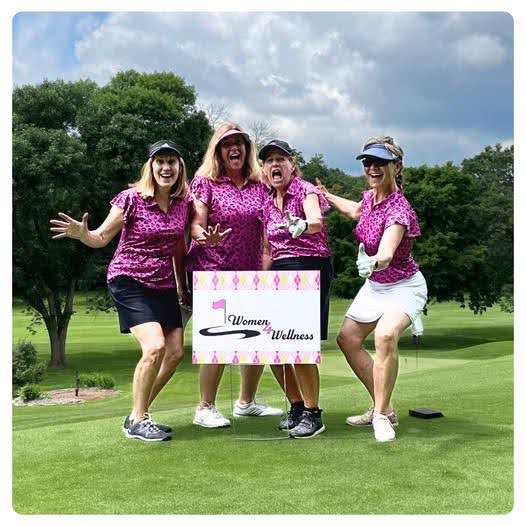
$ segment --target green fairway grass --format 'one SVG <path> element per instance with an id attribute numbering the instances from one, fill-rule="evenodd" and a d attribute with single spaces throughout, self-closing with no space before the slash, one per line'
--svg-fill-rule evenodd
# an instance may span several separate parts
<path id="1" fill-rule="evenodd" d="M 452 303 L 431 305 L 428 316 L 423 318 L 425 330 L 420 346 L 415 345 L 408 330 L 400 341 L 400 373 L 393 400 L 401 418 L 395 443 L 376 444 L 371 429 L 356 429 L 345 425 L 346 416 L 366 410 L 370 401 L 335 344 L 336 335 L 349 301 L 332 300 L 329 339 L 323 343 L 320 402 L 327 431 L 312 440 L 285 440 L 286 434 L 275 430 L 280 417 L 236 419 L 230 429 L 205 429 L 191 425 L 198 398 L 197 367 L 191 364 L 191 325 L 187 329 L 186 357 L 178 372 L 153 405 L 154 418 L 175 428 L 172 442 L 148 443 L 126 439 L 121 432 L 122 423 L 131 406 L 131 378 L 140 352 L 131 336 L 119 334 L 116 313 L 86 315 L 81 296 L 68 333 L 67 368 L 48 371 L 42 385 L 45 390 L 73 387 L 75 373 L 110 373 L 117 381 L 118 396 L 82 404 L 13 408 L 13 507 L 21 514 L 504 514 L 513 508 L 513 316 L 495 308 L 478 317 Z M 33 337 L 25 330 L 29 320 L 16 301 L 13 308 L 13 341 L 26 338 L 35 344 L 42 360 L 49 359 L 47 335 L 41 327 Z M 216 403 L 225 415 L 231 415 L 231 402 L 237 398 L 239 368 L 227 366 Z M 285 409 L 284 397 L 267 366 L 258 393 L 260 399 Z M 445 418 L 425 420 L 408 416 L 409 408 L 427 407 L 443 411 Z M 370 338 L 365 347 L 375 350 Z"/>

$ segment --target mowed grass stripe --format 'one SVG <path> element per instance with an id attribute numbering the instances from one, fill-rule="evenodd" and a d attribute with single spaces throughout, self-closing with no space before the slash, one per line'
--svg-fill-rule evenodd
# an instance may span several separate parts
<path id="1" fill-rule="evenodd" d="M 14 409 L 13 458 L 13 504 L 19 513 L 62 513 L 279 514 L 507 513 L 513 504 L 513 346 L 512 317 L 494 309 L 487 315 L 476 317 L 451 304 L 433 305 L 418 354 L 409 334 L 401 341 L 400 374 L 394 398 L 402 420 L 394 444 L 376 444 L 371 429 L 352 429 L 343 422 L 348 414 L 366 409 L 370 400 L 335 347 L 334 337 L 349 302 L 337 299 L 332 305 L 331 330 L 322 367 L 322 403 L 327 432 L 312 440 L 253 440 L 284 436 L 274 429 L 279 418 L 240 419 L 232 429 L 204 430 L 190 424 L 198 395 L 196 367 L 189 362 L 190 345 L 183 365 L 154 406 L 154 416 L 176 428 L 173 442 L 152 445 L 125 439 L 119 429 L 131 403 L 131 377 L 138 353 L 133 340 L 118 334 L 114 321 L 95 336 L 81 313 L 75 315 L 70 334 L 79 339 L 68 350 L 68 368 L 48 373 L 44 385 L 48 388 L 68 386 L 76 369 L 112 373 L 121 392 L 116 398 L 79 405 Z M 274 404 L 283 404 L 283 398 L 270 372 L 264 373 L 259 396 Z M 447 417 L 432 421 L 408 417 L 408 409 L 417 405 L 442 410 Z M 230 377 L 227 369 L 221 386 L 219 404 L 227 414 L 231 409 Z M 27 317 L 18 316 L 13 335 L 23 335 Z M 238 387 L 238 368 L 232 370 L 233 397 Z M 46 345 L 46 337 L 40 331 L 37 339 Z"/>
<path id="2" fill-rule="evenodd" d="M 176 424 L 176 440 L 165 444 L 147 444 L 123 439 L 118 431 L 120 419 L 97 420 L 15 433 L 15 462 L 22 490 L 30 479 L 34 485 L 27 513 L 114 513 L 119 500 L 115 494 L 130 491 L 128 511 L 121 509 L 121 513 L 295 513 L 290 499 L 296 492 L 307 498 L 302 503 L 302 513 L 389 513 L 393 505 L 401 513 L 501 513 L 511 506 L 512 484 L 512 451 L 511 412 L 502 412 L 498 422 L 484 410 L 470 411 L 473 402 L 483 405 L 485 395 L 497 385 L 501 388 L 494 402 L 502 408 L 509 400 L 511 385 L 504 389 L 498 379 L 511 372 L 510 357 L 474 364 L 462 364 L 458 376 L 452 377 L 450 368 L 429 370 L 404 378 L 396 390 L 401 419 L 397 442 L 386 445 L 376 444 L 371 438 L 372 430 L 351 428 L 342 423 L 347 410 L 326 412 L 327 433 L 312 441 L 237 442 L 235 438 L 271 435 L 268 426 L 272 418 L 239 422 L 234 430 L 204 430 L 190 425 L 191 411 L 172 411 L 170 423 Z M 447 418 L 427 421 L 408 417 L 406 410 L 425 386 L 425 396 L 416 399 L 445 412 Z M 72 467 L 81 468 L 83 484 L 66 488 L 61 482 L 64 477 L 71 481 Z M 326 407 L 341 403 L 338 390 L 328 389 L 324 396 Z M 474 385 L 463 394 L 464 404 L 459 407 L 454 396 L 466 382 Z M 53 469 L 36 473 L 34 467 L 53 457 Z M 159 487 L 177 498 L 159 500 Z M 474 386 L 481 377 L 495 379 L 491 384 Z M 136 473 L 128 467 L 145 465 L 155 469 L 139 469 Z M 109 475 L 112 487 L 100 488 Z M 84 499 L 86 491 L 92 492 L 93 502 Z M 390 491 L 377 492 L 380 482 Z M 473 496 L 489 492 L 483 501 Z M 494 465 L 496 456 L 500 459 L 498 471 Z M 360 405 L 359 399 L 348 406 Z M 61 498 L 49 499 L 49 493 Z M 251 501 L 250 494 L 260 497 Z"/>

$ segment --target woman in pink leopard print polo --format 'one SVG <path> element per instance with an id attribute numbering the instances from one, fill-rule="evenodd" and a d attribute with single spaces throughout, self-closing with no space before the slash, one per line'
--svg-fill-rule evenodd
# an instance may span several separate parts
<path id="1" fill-rule="evenodd" d="M 108 288 L 118 310 L 121 333 L 132 333 L 142 348 L 142 356 L 135 370 L 133 382 L 133 408 L 123 425 L 124 436 L 145 441 L 165 441 L 171 439 L 171 427 L 153 422 L 148 410 L 153 401 L 172 376 L 183 357 L 183 332 L 179 301 L 188 302 L 189 297 L 184 284 L 184 258 L 186 253 L 185 228 L 189 221 L 192 204 L 187 188 L 185 164 L 176 144 L 168 140 L 160 140 L 149 147 L 149 160 L 143 166 L 140 179 L 128 189 L 121 192 L 111 201 L 112 207 L 105 221 L 95 230 L 88 230 L 88 213 L 84 214 L 80 222 L 60 212 L 61 220 L 51 220 L 55 239 L 67 237 L 78 240 L 92 248 L 103 248 L 121 231 L 121 237 L 107 272 Z"/>
<path id="2" fill-rule="evenodd" d="M 262 268 L 262 234 L 261 213 L 266 194 L 266 188 L 261 181 L 260 168 L 255 157 L 255 146 L 246 133 L 236 124 L 226 123 L 216 129 L 210 141 L 202 164 L 193 179 L 190 188 L 194 201 L 194 215 L 191 226 L 192 241 L 187 257 L 187 271 L 242 270 L 258 270 Z M 225 364 L 201 364 L 199 375 L 201 400 L 192 423 L 204 427 L 213 428 L 230 426 L 230 421 L 222 415 L 214 404 Z M 234 416 L 262 416 L 281 415 L 283 411 L 255 402 L 255 395 L 264 365 L 241 365 L 241 382 L 239 399 L 235 403 Z"/>
<path id="3" fill-rule="evenodd" d="M 373 401 L 373 405 L 365 414 L 347 417 L 347 424 L 354 426 L 373 426 L 376 440 L 380 442 L 392 441 L 396 437 L 394 428 L 398 423 L 398 417 L 391 404 L 391 398 L 398 372 L 398 343 L 401 333 L 417 320 L 427 300 L 427 289 L 426 282 L 411 254 L 413 241 L 420 233 L 417 215 L 402 192 L 403 151 L 389 136 L 370 138 L 357 158 L 362 161 L 370 189 L 363 192 L 361 202 L 354 202 L 331 194 L 318 182 L 319 187 L 324 193 L 330 203 L 347 216 L 358 221 L 355 234 L 360 244 L 357 261 L 359 275 L 367 279 L 349 308 L 337 338 L 338 343 L 349 364 L 368 391 Z M 374 361 L 363 346 L 364 340 L 373 330 L 376 353 Z"/>
<path id="4" fill-rule="evenodd" d="M 269 194 L 263 210 L 263 221 L 265 229 L 264 262 L 264 270 L 318 270 L 320 274 L 320 340 L 327 340 L 329 311 L 329 293 L 333 274 L 326 228 L 323 218 L 323 212 L 329 208 L 327 200 L 317 187 L 303 179 L 301 171 L 297 164 L 296 151 L 285 141 L 273 139 L 260 149 L 259 157 L 263 163 L 263 175 L 270 188 Z M 288 413 L 278 426 L 279 429 L 288 431 L 290 437 L 304 439 L 316 436 L 325 430 L 322 418 L 322 410 L 319 406 L 320 377 L 317 364 L 295 364 L 297 365 L 272 366 L 272 371 L 283 389 L 291 405 Z"/>

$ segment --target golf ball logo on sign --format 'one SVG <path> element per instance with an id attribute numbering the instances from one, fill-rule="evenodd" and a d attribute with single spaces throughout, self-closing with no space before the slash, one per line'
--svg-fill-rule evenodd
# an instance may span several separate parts
<path id="1" fill-rule="evenodd" d="M 274 364 L 291 363 L 320 363 L 319 293 L 320 279 L 318 271 L 220 271 L 216 272 L 193 272 L 193 346 L 192 363 Z"/>

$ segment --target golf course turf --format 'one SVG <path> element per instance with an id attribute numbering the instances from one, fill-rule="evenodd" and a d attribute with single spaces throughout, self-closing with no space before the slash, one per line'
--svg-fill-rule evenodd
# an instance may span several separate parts
<path id="1" fill-rule="evenodd" d="M 84 298 L 79 296 L 68 334 L 67 368 L 48 371 L 41 385 L 44 390 L 73 387 L 75 373 L 100 372 L 114 376 L 119 393 L 115 397 L 78 404 L 13 408 L 13 507 L 20 514 L 504 514 L 513 508 L 513 316 L 494 308 L 477 317 L 453 303 L 433 304 L 424 320 L 425 333 L 416 347 L 408 330 L 400 341 L 400 372 L 392 402 L 401 416 L 395 443 L 376 444 L 371 428 L 359 429 L 345 425 L 347 415 L 365 411 L 371 402 L 337 347 L 335 338 L 349 300 L 332 299 L 329 339 L 323 345 L 320 400 L 326 431 L 312 440 L 281 439 L 287 435 L 276 430 L 279 417 L 236 419 L 229 429 L 202 429 L 191 424 L 198 397 L 197 366 L 191 364 L 191 329 L 186 329 L 185 361 L 151 408 L 154 418 L 175 428 L 171 442 L 149 443 L 124 438 L 120 427 L 131 406 L 131 379 L 140 351 L 131 336 L 119 334 L 116 313 L 85 314 Z M 30 320 L 16 301 L 13 307 L 13 340 L 28 339 L 35 344 L 43 361 L 49 358 L 48 339 L 42 326 L 33 337 L 25 330 Z M 227 366 L 219 391 L 217 406 L 228 417 L 239 386 L 239 368 Z M 258 399 L 285 409 L 285 399 L 267 366 L 258 391 Z M 442 411 L 444 418 L 426 420 L 408 416 L 409 408 L 426 407 Z M 367 350 L 374 350 L 372 340 L 366 341 Z"/>

